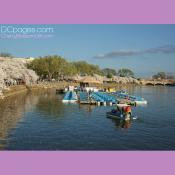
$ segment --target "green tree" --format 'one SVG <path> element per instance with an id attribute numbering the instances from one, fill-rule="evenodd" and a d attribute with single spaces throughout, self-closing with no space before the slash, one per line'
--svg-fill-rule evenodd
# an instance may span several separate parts
<path id="1" fill-rule="evenodd" d="M 120 69 L 118 72 L 118 75 L 122 77 L 134 77 L 134 72 L 133 71 L 129 69 L 123 68 L 124 69 Z"/>
<path id="2" fill-rule="evenodd" d="M 102 72 L 99 67 L 99 66 L 91 64 L 86 63 L 88 62 L 82 61 L 77 61 L 79 62 L 74 62 L 73 64 L 77 70 L 77 73 L 81 75 L 87 75 L 100 74 L 101 76 Z"/>
<path id="3" fill-rule="evenodd" d="M 171 79 L 171 80 L 175 79 L 175 76 L 173 75 L 167 75 L 167 79 Z"/>
<path id="4" fill-rule="evenodd" d="M 28 68 L 30 68 L 34 70 L 40 77 L 40 78 L 44 79 L 48 79 L 49 81 L 53 78 L 57 78 L 65 75 L 66 70 L 68 70 L 69 69 L 67 61 L 63 58 L 59 56 L 55 55 L 51 56 L 49 56 L 41 57 L 37 59 L 35 59 L 30 63 L 28 64 Z"/>
<path id="5" fill-rule="evenodd" d="M 106 68 L 102 70 L 104 76 L 109 77 L 107 78 L 111 78 L 116 75 L 117 75 L 117 73 L 115 69 Z"/>
<path id="6" fill-rule="evenodd" d="M 153 75 L 153 79 L 166 79 L 167 77 L 166 73 L 164 72 L 159 72 L 155 75 Z"/>
<path id="7" fill-rule="evenodd" d="M 0 57 L 8 57 L 12 58 L 13 57 L 12 54 L 5 52 L 1 52 L 0 55 Z"/>
<path id="8" fill-rule="evenodd" d="M 109 78 L 113 78 L 113 74 L 109 73 L 108 73 L 106 77 Z"/>
<path id="9" fill-rule="evenodd" d="M 63 75 L 66 76 L 72 76 L 77 74 L 77 70 L 74 64 L 72 63 L 70 63 L 66 62 L 64 69 L 65 70 L 62 70 Z"/>

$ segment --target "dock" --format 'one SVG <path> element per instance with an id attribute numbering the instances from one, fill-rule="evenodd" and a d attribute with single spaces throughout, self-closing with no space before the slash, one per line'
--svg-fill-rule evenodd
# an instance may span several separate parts
<path id="1" fill-rule="evenodd" d="M 104 105 L 104 106 L 108 105 L 112 105 L 117 103 L 118 101 L 115 97 L 107 93 L 101 92 L 93 92 L 90 94 L 89 94 L 86 92 L 79 92 L 78 97 L 79 95 L 79 103 L 82 104 L 89 104 Z"/>
<path id="2" fill-rule="evenodd" d="M 111 106 L 115 104 L 122 103 L 122 104 L 126 104 L 134 106 L 138 105 L 147 104 L 147 101 L 143 98 L 126 94 L 118 92 L 114 93 L 100 92 L 90 92 L 90 93 L 86 91 L 78 91 L 77 93 L 74 91 L 68 91 L 65 95 L 63 100 L 61 101 L 66 102 L 77 102 L 81 104 L 97 105 L 99 106 L 101 105 L 108 106 L 106 105 Z"/>
<path id="3" fill-rule="evenodd" d="M 87 92 L 80 92 L 78 93 L 79 101 L 81 104 L 89 104 L 90 103 L 89 96 Z"/>

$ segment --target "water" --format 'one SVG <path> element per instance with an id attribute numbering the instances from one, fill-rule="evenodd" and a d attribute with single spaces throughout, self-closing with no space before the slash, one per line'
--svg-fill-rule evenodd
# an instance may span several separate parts
<path id="1" fill-rule="evenodd" d="M 117 120 L 113 120 L 106 118 L 106 112 L 113 108 L 109 106 L 99 106 L 101 107 L 73 104 L 63 104 L 61 100 L 63 96 L 55 94 L 55 90 L 41 91 L 26 93 L 22 93 L 15 96 L 11 97 L 0 103 L 0 149 L 3 150 L 175 150 L 175 87 L 132 87 L 127 90 L 132 94 L 143 96 L 150 103 L 146 106 L 141 106 L 133 108 L 133 112 L 137 119 L 127 123 L 122 122 Z"/>

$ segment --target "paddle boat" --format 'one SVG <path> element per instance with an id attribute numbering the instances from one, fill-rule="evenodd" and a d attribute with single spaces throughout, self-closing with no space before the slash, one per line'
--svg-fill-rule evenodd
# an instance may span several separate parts
<path id="1" fill-rule="evenodd" d="M 131 102 L 133 102 L 137 105 L 147 104 L 148 103 L 147 100 L 144 99 L 144 98 L 136 96 L 130 95 L 126 92 L 124 91 L 120 91 L 116 93 L 116 94 L 118 98 L 127 100 Z"/>
<path id="2" fill-rule="evenodd" d="M 126 104 L 117 104 L 117 108 L 116 109 L 112 109 L 111 111 L 106 113 L 108 118 L 117 119 L 121 119 L 126 121 L 131 119 L 132 115 L 131 110 L 131 106 Z"/>
<path id="3" fill-rule="evenodd" d="M 66 103 L 70 102 L 71 103 L 77 102 L 78 98 L 76 92 L 72 91 L 67 91 L 62 101 L 62 102 Z"/>
<path id="4" fill-rule="evenodd" d="M 109 94 L 104 92 L 105 93 L 101 92 L 94 92 L 91 94 L 91 98 L 98 103 L 99 101 L 99 103 L 103 103 L 105 106 L 108 102 L 108 104 L 112 105 L 117 103 L 118 102 L 116 98 L 113 96 Z"/>
<path id="5" fill-rule="evenodd" d="M 129 95 L 129 100 L 133 101 L 137 104 L 135 105 L 147 104 L 148 103 L 147 100 L 144 99 L 144 98 L 136 96 Z"/>

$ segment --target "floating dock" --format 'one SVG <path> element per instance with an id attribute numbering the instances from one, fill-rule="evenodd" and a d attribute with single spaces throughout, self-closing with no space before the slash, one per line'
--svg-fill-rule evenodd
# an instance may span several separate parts
<path id="1" fill-rule="evenodd" d="M 78 94 L 79 98 L 79 102 L 82 104 L 90 104 L 90 100 L 89 95 L 87 92 L 79 92 Z"/>
<path id="2" fill-rule="evenodd" d="M 78 97 L 79 95 L 79 100 L 80 104 L 90 104 L 105 105 L 112 105 L 117 103 L 118 101 L 115 97 L 107 93 L 99 92 L 93 92 L 90 94 L 89 94 L 86 92 L 79 92 Z"/>
<path id="3" fill-rule="evenodd" d="M 143 98 L 135 96 L 130 95 L 126 93 L 121 92 L 117 92 L 110 94 L 112 93 L 102 92 L 93 92 L 89 93 L 87 92 L 79 91 L 77 95 L 75 91 L 67 91 L 63 100 L 61 101 L 66 102 L 77 102 L 77 101 L 81 104 L 95 104 L 99 106 L 102 105 L 107 106 L 105 105 L 109 105 L 111 106 L 114 104 L 122 103 L 130 105 L 132 105 L 147 104 L 147 101 Z"/>

